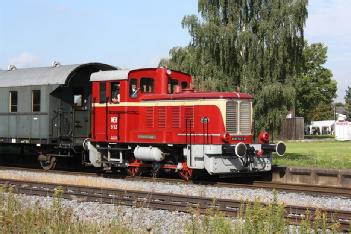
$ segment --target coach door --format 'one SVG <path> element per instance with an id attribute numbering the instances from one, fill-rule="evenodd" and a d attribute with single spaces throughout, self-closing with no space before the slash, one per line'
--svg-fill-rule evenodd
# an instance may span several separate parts
<path id="1" fill-rule="evenodd" d="M 70 87 L 59 87 L 51 93 L 50 110 L 51 108 L 51 135 L 52 141 L 56 142 L 56 143 L 60 142 L 64 142 L 71 141 L 73 134 L 73 124 L 72 95 L 72 91 Z"/>
<path id="2" fill-rule="evenodd" d="M 85 140 L 83 139 L 89 138 L 90 130 L 90 116 L 89 114 L 90 102 L 89 98 L 84 97 L 82 90 L 78 89 L 74 90 L 73 91 L 73 134 L 74 142 L 77 143 L 81 143 Z"/>

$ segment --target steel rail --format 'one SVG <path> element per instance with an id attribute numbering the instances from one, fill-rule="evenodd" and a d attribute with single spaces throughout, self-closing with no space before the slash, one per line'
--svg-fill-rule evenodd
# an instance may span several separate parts
<path id="1" fill-rule="evenodd" d="M 351 198 L 351 188 L 345 188 L 333 186 L 318 185 L 298 184 L 292 184 L 276 182 L 262 181 L 252 181 L 242 182 L 238 183 L 234 181 L 232 182 L 225 182 L 212 180 L 208 181 L 197 180 L 193 181 L 184 181 L 180 179 L 142 177 L 128 177 L 125 179 L 129 180 L 153 182 L 170 183 L 176 184 L 183 183 L 187 184 L 206 185 L 219 187 L 232 188 L 238 188 L 261 189 L 272 190 L 288 192 L 295 193 L 303 193 L 311 195 L 322 196 L 338 196 Z"/>
<path id="2" fill-rule="evenodd" d="M 191 196 L 140 191 L 115 189 L 110 189 L 94 187 L 87 187 L 71 185 L 64 185 L 60 186 L 56 184 L 35 182 L 31 182 L 16 180 L 0 179 L 0 184 L 7 187 L 12 187 L 13 193 L 41 196 L 53 196 L 55 192 L 58 188 L 62 190 L 62 197 L 68 199 L 73 199 L 82 202 L 97 202 L 111 204 L 167 210 L 171 211 L 190 212 L 192 208 L 203 214 L 207 214 L 210 209 L 215 209 L 229 217 L 238 217 L 239 212 L 247 204 L 253 205 L 250 203 L 244 203 L 241 201 L 225 199 L 214 199 L 195 196 Z M 302 221 L 310 216 L 310 221 L 314 221 L 315 216 L 318 209 L 311 207 L 293 206 L 289 205 L 285 207 L 285 217 L 290 224 L 298 225 Z M 336 222 L 340 224 L 339 231 L 346 232 L 350 231 L 351 217 L 351 212 L 347 211 L 327 209 L 323 209 L 327 214 L 327 224 L 329 226 Z M 270 205 L 267 203 L 261 203 L 264 205 Z"/>
<path id="3" fill-rule="evenodd" d="M 292 184 L 276 182 L 262 181 L 249 181 L 238 183 L 234 181 L 232 182 L 224 182 L 220 180 L 203 180 L 185 181 L 181 179 L 173 178 L 158 178 L 142 176 L 133 177 L 129 176 L 124 176 L 116 174 L 103 172 L 97 170 L 87 171 L 57 170 L 43 171 L 42 169 L 26 168 L 12 167 L 8 167 L 0 166 L 0 170 L 6 169 L 17 170 L 24 170 L 32 172 L 41 173 L 47 173 L 58 174 L 71 175 L 88 176 L 110 178 L 118 178 L 133 181 L 160 182 L 159 183 L 183 184 L 187 184 L 204 185 L 228 188 L 238 188 L 261 189 L 281 191 L 293 193 L 303 193 L 316 196 L 339 196 L 344 197 L 351 198 L 351 188 L 345 188 L 333 186 L 318 185 L 296 184 Z"/>

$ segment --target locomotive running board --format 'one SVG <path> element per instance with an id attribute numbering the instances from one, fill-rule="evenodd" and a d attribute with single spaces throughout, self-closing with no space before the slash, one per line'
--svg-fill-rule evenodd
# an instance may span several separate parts
<path id="1" fill-rule="evenodd" d="M 122 167 L 124 168 L 128 167 L 127 163 L 123 163 L 112 161 L 96 161 L 96 163 L 112 164 L 113 164 L 118 167 Z"/>
<path id="2" fill-rule="evenodd" d="M 116 148 L 102 147 L 96 147 L 97 150 L 103 150 L 118 151 L 128 151 L 131 149 L 125 148 Z"/>

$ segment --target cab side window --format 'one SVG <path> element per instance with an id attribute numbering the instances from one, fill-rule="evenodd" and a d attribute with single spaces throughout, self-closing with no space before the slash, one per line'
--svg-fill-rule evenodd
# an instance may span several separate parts
<path id="1" fill-rule="evenodd" d="M 131 98 L 136 98 L 138 95 L 138 83 L 136 79 L 134 78 L 132 78 L 129 83 L 129 94 Z"/>
<path id="2" fill-rule="evenodd" d="M 188 88 L 188 83 L 185 81 L 184 80 L 181 84 L 182 89 L 184 89 Z"/>
<path id="3" fill-rule="evenodd" d="M 174 79 L 169 79 L 168 82 L 168 93 L 174 93 L 175 90 L 178 85 L 178 80 Z"/>
<path id="4" fill-rule="evenodd" d="M 100 103 L 106 103 L 106 82 L 100 82 Z"/>
<path id="5" fill-rule="evenodd" d="M 154 80 L 151 78 L 143 78 L 140 80 L 140 84 L 141 92 L 146 93 L 153 93 L 154 91 Z"/>
<path id="6" fill-rule="evenodd" d="M 120 101 L 120 83 L 118 82 L 112 82 L 111 85 L 111 93 L 110 95 L 112 104 L 113 103 L 119 103 Z"/>

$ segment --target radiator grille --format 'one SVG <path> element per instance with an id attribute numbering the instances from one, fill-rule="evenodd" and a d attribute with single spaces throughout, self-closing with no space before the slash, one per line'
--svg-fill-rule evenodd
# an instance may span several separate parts
<path id="1" fill-rule="evenodd" d="M 162 106 L 163 107 L 158 107 L 158 128 L 165 128 L 166 126 L 166 107 Z"/>
<path id="2" fill-rule="evenodd" d="M 146 119 L 145 124 L 146 122 L 146 128 L 153 128 L 154 126 L 154 108 L 152 107 L 146 107 Z"/>
<path id="3" fill-rule="evenodd" d="M 186 120 L 188 124 L 188 128 L 189 127 L 193 128 L 194 126 L 194 107 L 192 106 L 186 106 L 185 109 L 185 122 Z"/>
<path id="4" fill-rule="evenodd" d="M 246 135 L 251 134 L 251 103 L 249 102 L 241 102 L 240 105 L 240 134 L 242 134 Z"/>
<path id="5" fill-rule="evenodd" d="M 175 128 L 180 128 L 180 106 L 173 106 L 172 108 L 171 106 L 172 112 L 172 127 Z"/>
<path id="6" fill-rule="evenodd" d="M 226 131 L 231 134 L 237 134 L 238 128 L 238 123 L 237 118 L 238 114 L 237 113 L 238 109 L 237 107 L 238 103 L 235 101 L 227 101 L 226 106 Z"/>

